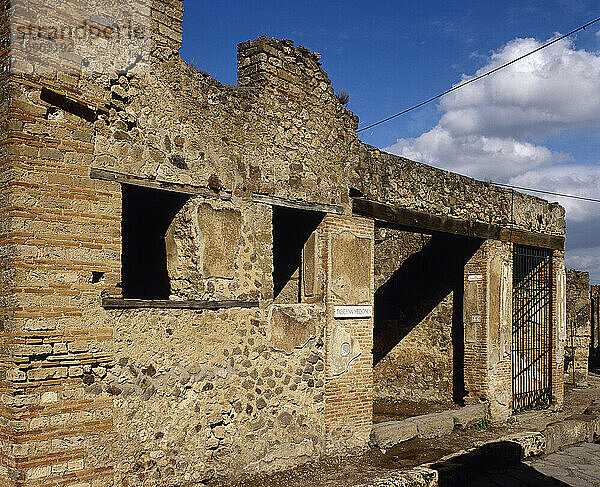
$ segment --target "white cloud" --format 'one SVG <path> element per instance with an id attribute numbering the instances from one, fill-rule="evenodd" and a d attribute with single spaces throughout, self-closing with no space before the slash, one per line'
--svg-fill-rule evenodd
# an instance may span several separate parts
<path id="1" fill-rule="evenodd" d="M 566 262 L 568 267 L 590 271 L 593 279 L 600 280 L 600 224 L 600 203 L 586 201 L 543 194 L 536 195 L 552 201 L 557 201 L 566 208 L 567 230 L 567 245 Z M 523 187 L 543 188 L 549 191 L 586 197 L 600 199 L 600 166 L 563 165 L 546 168 L 538 171 L 530 171 L 510 179 L 510 184 Z"/>
<path id="2" fill-rule="evenodd" d="M 593 283 L 597 283 L 600 277 L 600 246 L 596 247 L 581 248 L 566 253 L 566 266 L 573 269 L 584 270 L 590 273 L 590 279 Z"/>
<path id="3" fill-rule="evenodd" d="M 506 180 L 533 169 L 546 167 L 570 160 L 570 156 L 550 149 L 533 141 L 561 131 L 600 126 L 600 54 L 575 49 L 571 40 L 563 40 L 504 69 L 442 98 L 440 105 L 443 113 L 437 126 L 418 137 L 399 139 L 387 151 L 480 178 Z M 488 63 L 471 76 L 463 76 L 463 81 L 482 74 L 541 46 L 535 39 L 514 39 L 488 58 Z"/>
<path id="4" fill-rule="evenodd" d="M 534 171 L 528 171 L 509 179 L 510 184 L 523 187 L 542 188 L 549 191 L 577 196 L 600 199 L 600 166 L 563 165 L 550 167 Z M 584 222 L 600 214 L 600 203 L 588 202 L 582 200 L 539 194 L 543 198 L 559 202 L 567 210 L 567 217 L 571 223 Z"/>
<path id="5" fill-rule="evenodd" d="M 543 145 L 545 138 L 565 130 L 573 131 L 600 126 L 600 54 L 577 49 L 571 40 L 563 40 L 504 69 L 443 97 L 440 103 L 441 116 L 437 126 L 415 138 L 401 138 L 384 150 L 480 179 L 489 179 L 524 187 L 542 188 L 550 191 L 600 199 L 600 165 L 578 165 L 569 154 L 555 151 Z M 591 271 L 592 277 L 600 278 L 600 204 L 542 194 L 538 196 L 561 203 L 567 209 L 567 266 Z M 543 44 L 533 39 L 515 39 L 487 58 L 484 66 L 471 76 L 463 75 L 462 81 L 478 76 L 539 47 Z"/>
<path id="6" fill-rule="evenodd" d="M 441 106 L 444 112 L 439 124 L 455 135 L 489 135 L 520 138 L 524 136 L 540 137 L 559 130 L 572 129 L 600 125 L 600 55 L 574 48 L 572 41 L 566 39 L 468 86 L 449 94 L 442 99 Z M 477 71 L 474 76 L 463 76 L 463 81 L 483 74 L 539 47 L 543 44 L 533 39 L 515 39 L 493 54 L 489 63 Z"/>
<path id="7" fill-rule="evenodd" d="M 562 153 L 556 153 L 545 147 L 511 138 L 482 135 L 469 135 L 457 136 L 442 126 L 438 125 L 418 138 L 406 139 L 398 139 L 394 145 L 385 149 L 386 151 L 474 177 L 483 179 L 500 180 L 523 173 L 525 171 L 570 159 L 569 155 Z"/>

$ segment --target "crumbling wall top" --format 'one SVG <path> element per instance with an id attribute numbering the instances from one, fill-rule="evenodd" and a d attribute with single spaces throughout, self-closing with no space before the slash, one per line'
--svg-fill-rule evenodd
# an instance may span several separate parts
<path id="1" fill-rule="evenodd" d="M 295 46 L 291 40 L 281 40 L 262 36 L 257 39 L 244 42 L 238 45 L 238 86 L 261 86 L 266 85 L 295 96 L 308 95 L 316 101 L 322 102 L 333 101 L 335 97 L 331 82 L 325 72 L 321 67 L 320 54 L 301 46 Z"/>
<path id="2" fill-rule="evenodd" d="M 551 203 L 543 199 L 493 185 L 489 182 L 481 181 L 384 152 L 374 147 L 361 143 L 355 145 L 350 183 L 368 199 L 428 213 L 484 223 L 511 227 L 551 235 L 564 235 L 566 229 L 564 208 L 557 203 Z"/>

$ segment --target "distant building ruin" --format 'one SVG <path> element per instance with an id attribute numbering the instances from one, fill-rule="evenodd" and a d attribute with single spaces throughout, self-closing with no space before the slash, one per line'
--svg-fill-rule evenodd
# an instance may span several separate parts
<path id="1" fill-rule="evenodd" d="M 592 285 L 590 288 L 591 312 L 590 321 L 591 321 L 590 344 L 590 353 L 589 358 L 591 366 L 597 368 L 600 364 L 600 285 Z"/>
<path id="2" fill-rule="evenodd" d="M 591 323 L 591 313 L 592 309 L 590 295 L 590 277 L 588 272 L 569 269 L 567 273 L 567 289 L 566 293 L 567 321 L 565 351 L 565 382 L 575 387 L 588 387 L 588 375 L 592 328 Z"/>
<path id="3" fill-rule="evenodd" d="M 30 2 L 28 11 L 2 0 L 1 103 L 0 266 L 2 345 L 2 455 L 0 484 L 10 486 L 194 485 L 214 476 L 280 470 L 324 455 L 368 447 L 374 398 L 489 402 L 493 419 L 504 420 L 515 412 L 563 404 L 565 325 L 564 208 L 546 201 L 382 152 L 357 140 L 358 118 L 339 103 L 316 54 L 289 41 L 262 37 L 238 45 L 238 86 L 222 85 L 180 59 L 182 0 L 154 0 L 132 17 L 151 35 L 139 40 L 150 55 L 119 64 L 103 57 L 107 40 L 97 35 L 82 56 L 66 50 L 35 57 L 12 33 L 40 32 L 19 16 L 47 17 L 50 8 L 56 18 L 100 29 L 104 2 L 99 0 L 93 18 L 81 24 L 80 2 Z"/>

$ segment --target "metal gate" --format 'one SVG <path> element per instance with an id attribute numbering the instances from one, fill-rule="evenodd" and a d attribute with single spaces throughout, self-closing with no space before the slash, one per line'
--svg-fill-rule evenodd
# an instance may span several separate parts
<path id="1" fill-rule="evenodd" d="M 552 395 L 552 291 L 552 251 L 534 247 L 515 245 L 513 257 L 513 315 L 512 338 L 512 376 L 513 408 L 514 412 L 550 407 Z"/>

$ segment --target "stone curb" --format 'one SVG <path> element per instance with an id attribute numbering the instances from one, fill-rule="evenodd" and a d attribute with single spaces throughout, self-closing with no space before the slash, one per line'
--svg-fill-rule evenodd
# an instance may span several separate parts
<path id="1" fill-rule="evenodd" d="M 519 446 L 521 450 L 521 459 L 543 454 L 553 453 L 564 447 L 584 442 L 593 442 L 600 437 L 600 399 L 596 399 L 584 414 L 574 415 L 562 421 L 550 424 L 542 432 L 524 432 L 501 437 L 497 439 L 476 444 L 473 448 L 453 453 L 442 458 L 435 462 L 427 463 L 411 469 L 395 473 L 388 476 L 376 479 L 366 484 L 361 484 L 354 487 L 438 487 L 439 471 L 432 468 L 435 464 L 446 463 L 446 470 L 460 477 L 460 472 L 465 470 L 465 464 L 458 458 L 467 454 L 501 443 L 511 443 Z M 507 457 L 506 462 L 510 461 Z"/>
<path id="2" fill-rule="evenodd" d="M 412 417 L 399 421 L 390 421 L 373 425 L 371 436 L 371 443 L 383 449 L 388 449 L 401 443 L 417 437 L 429 439 L 450 434 L 456 426 L 467 427 L 481 420 L 489 419 L 489 405 L 485 403 L 468 406 L 462 408 Z"/>

